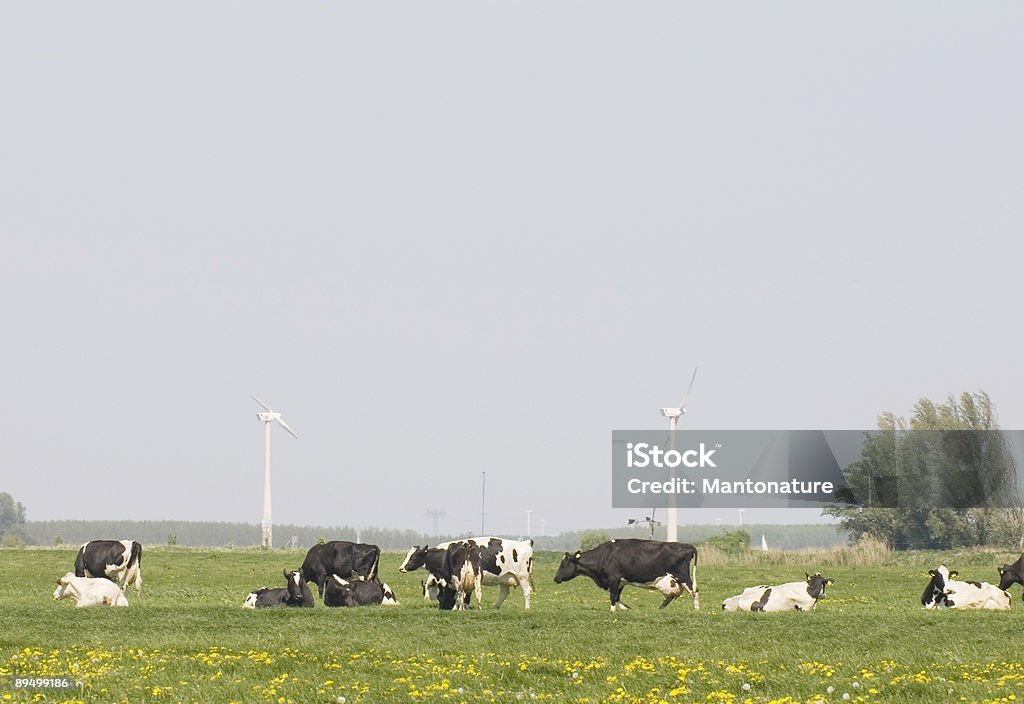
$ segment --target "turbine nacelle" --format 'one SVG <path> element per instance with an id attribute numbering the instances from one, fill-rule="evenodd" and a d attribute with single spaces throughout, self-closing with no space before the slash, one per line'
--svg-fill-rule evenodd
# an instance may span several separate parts
<path id="1" fill-rule="evenodd" d="M 280 413 L 262 413 L 257 413 L 257 418 L 261 421 L 266 422 L 270 422 L 275 420 L 279 421 L 282 417 Z"/>
<path id="2" fill-rule="evenodd" d="M 681 416 L 685 414 L 687 410 L 683 407 L 678 408 L 661 408 L 660 412 L 663 417 L 672 418 L 676 418 Z"/>

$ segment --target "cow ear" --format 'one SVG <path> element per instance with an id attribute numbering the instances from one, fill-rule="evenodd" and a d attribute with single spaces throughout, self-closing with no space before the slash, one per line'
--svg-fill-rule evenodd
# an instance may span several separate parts
<path id="1" fill-rule="evenodd" d="M 805 580 L 809 582 L 811 578 L 809 574 L 810 573 L 805 572 Z"/>
<path id="2" fill-rule="evenodd" d="M 834 583 L 834 579 L 832 579 L 830 578 L 825 581 L 826 585 L 831 585 Z"/>
<path id="3" fill-rule="evenodd" d="M 1002 566 L 998 568 L 998 573 L 1001 575 L 1003 575 L 1005 571 L 1007 566 L 1005 565 Z"/>
<path id="4" fill-rule="evenodd" d="M 286 579 L 290 578 L 289 577 L 289 574 L 287 570 L 283 570 L 283 574 Z"/>
<path id="5" fill-rule="evenodd" d="M 936 576 L 937 572 L 933 569 L 928 571 L 929 576 L 933 576 L 932 577 Z"/>
<path id="6" fill-rule="evenodd" d="M 579 559 L 581 556 L 581 551 L 576 551 L 575 555 L 574 556 L 575 559 Z"/>
<path id="7" fill-rule="evenodd" d="M 951 578 L 955 578 L 959 575 L 958 571 L 952 571 L 949 573 Z"/>

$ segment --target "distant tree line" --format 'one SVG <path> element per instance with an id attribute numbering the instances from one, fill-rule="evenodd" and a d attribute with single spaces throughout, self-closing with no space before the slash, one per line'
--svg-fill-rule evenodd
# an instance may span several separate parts
<path id="1" fill-rule="evenodd" d="M 149 545 L 257 547 L 260 540 L 260 525 L 245 523 L 166 521 L 104 521 L 62 520 L 58 521 L 30 521 L 25 524 L 24 540 L 31 545 L 77 545 L 88 540 L 132 538 Z M 293 535 L 295 547 L 305 549 L 322 540 L 358 540 L 379 545 L 383 550 L 404 550 L 413 545 L 431 545 L 467 535 L 428 535 L 408 530 L 371 528 L 274 525 L 274 547 L 291 547 Z M 846 537 L 833 525 L 776 525 L 764 524 L 745 527 L 759 545 L 762 533 L 772 549 L 794 549 L 808 547 L 829 547 L 846 544 Z M 622 528 L 618 529 L 568 531 L 559 536 L 534 537 L 536 550 L 577 550 L 586 542 L 589 547 L 612 538 L 648 538 L 647 529 Z M 716 536 L 726 535 L 730 526 L 687 525 L 680 527 L 680 540 L 700 544 Z M 655 537 L 665 539 L 663 532 Z"/>

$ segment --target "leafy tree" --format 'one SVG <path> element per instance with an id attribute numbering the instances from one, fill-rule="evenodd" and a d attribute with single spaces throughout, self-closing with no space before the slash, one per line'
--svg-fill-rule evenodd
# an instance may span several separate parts
<path id="1" fill-rule="evenodd" d="M 25 507 L 19 502 L 15 502 L 12 496 L 8 493 L 4 492 L 0 492 L 0 536 L 5 536 L 9 535 L 21 538 L 24 536 L 24 531 L 26 520 L 26 514 Z"/>
<path id="2" fill-rule="evenodd" d="M 585 551 L 592 549 L 610 540 L 609 536 L 605 531 L 590 529 L 583 532 L 580 536 L 580 549 Z"/>
<path id="3" fill-rule="evenodd" d="M 739 553 L 748 551 L 750 547 L 751 537 L 747 531 L 743 530 L 734 530 L 709 537 L 706 542 L 710 545 L 718 549 L 728 553 Z"/>
<path id="4" fill-rule="evenodd" d="M 994 405 L 984 392 L 949 397 L 945 403 L 937 404 L 926 398 L 919 399 L 909 420 L 887 412 L 878 417 L 879 432 L 868 435 L 859 460 L 847 468 L 848 491 L 838 497 L 841 503 L 825 509 L 826 514 L 840 517 L 843 530 L 856 539 L 866 536 L 882 540 L 897 548 L 905 549 L 1017 544 L 1024 524 L 1018 492 L 1015 463 L 997 421 Z"/>

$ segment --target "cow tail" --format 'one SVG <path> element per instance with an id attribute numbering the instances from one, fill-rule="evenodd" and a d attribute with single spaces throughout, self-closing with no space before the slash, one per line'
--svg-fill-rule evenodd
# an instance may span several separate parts
<path id="1" fill-rule="evenodd" d="M 368 576 L 368 581 L 372 581 L 376 579 L 378 570 L 380 552 L 378 550 L 375 556 L 375 559 Z"/>
<path id="2" fill-rule="evenodd" d="M 695 549 L 692 564 L 692 573 L 691 578 L 693 583 L 694 609 L 699 611 L 699 590 L 696 572 L 697 572 L 698 554 Z"/>

